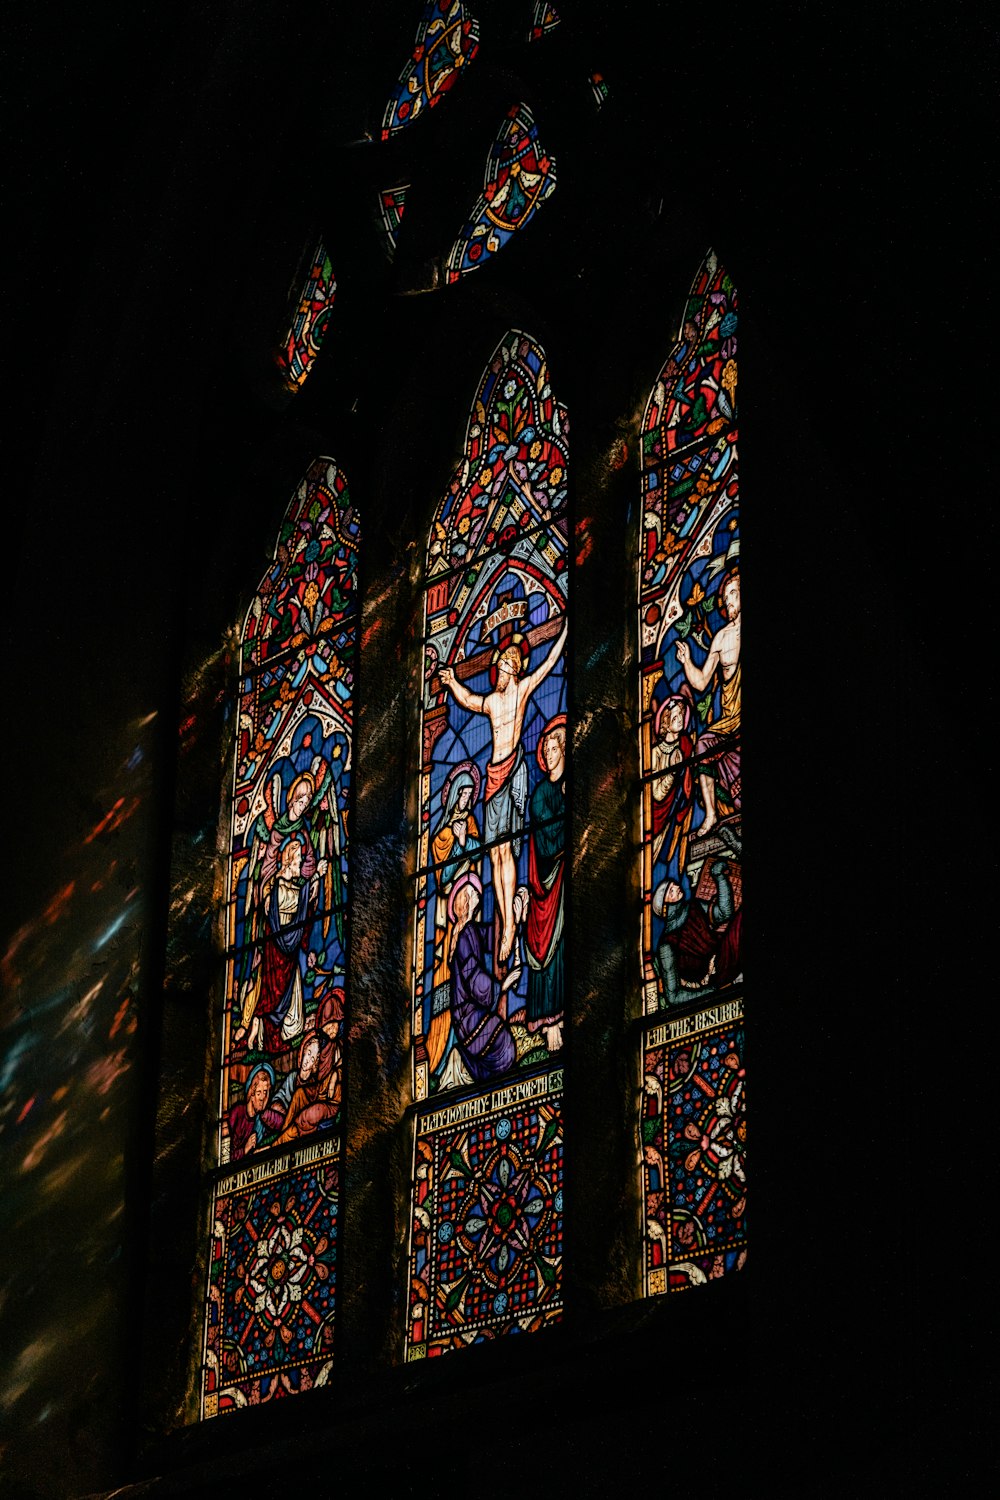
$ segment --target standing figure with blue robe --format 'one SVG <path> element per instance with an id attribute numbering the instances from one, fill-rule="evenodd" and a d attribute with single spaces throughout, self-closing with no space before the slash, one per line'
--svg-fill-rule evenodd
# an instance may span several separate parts
<path id="1" fill-rule="evenodd" d="M 450 895 L 458 879 L 478 866 L 478 853 L 481 847 L 480 831 L 471 809 L 478 796 L 481 776 L 474 762 L 464 761 L 452 771 L 442 791 L 443 812 L 432 837 L 432 854 L 435 867 L 434 954 L 433 982 L 430 994 L 425 999 L 424 1032 L 431 1072 L 436 1072 L 446 1052 L 452 1029 L 450 1001 L 451 988 L 450 957 L 454 924 L 448 913 Z"/>

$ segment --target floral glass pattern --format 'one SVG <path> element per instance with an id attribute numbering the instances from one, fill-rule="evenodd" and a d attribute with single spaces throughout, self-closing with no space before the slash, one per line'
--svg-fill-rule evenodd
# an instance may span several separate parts
<path id="1" fill-rule="evenodd" d="M 330 1374 L 334 1337 L 339 1163 L 328 1158 L 287 1171 L 288 1157 L 247 1169 L 217 1187 L 212 1200 L 209 1281 L 204 1344 L 202 1413 L 209 1418 L 323 1385 Z M 299 1156 L 319 1155 L 315 1147 Z"/>
<path id="2" fill-rule="evenodd" d="M 425 5 L 417 30 L 413 51 L 402 71 L 397 85 L 385 108 L 381 135 L 384 142 L 392 134 L 410 125 L 428 109 L 436 106 L 477 55 L 479 44 L 479 25 L 477 19 L 468 12 L 462 0 L 432 0 Z"/>
<path id="3" fill-rule="evenodd" d="M 523 103 L 512 107 L 491 147 L 487 160 L 483 193 L 449 254 L 446 275 L 450 284 L 481 264 L 510 240 L 514 233 L 525 226 L 556 189 L 556 161 L 543 147 L 530 109 Z"/>
<path id="4" fill-rule="evenodd" d="M 736 403 L 737 290 L 712 251 L 699 268 L 686 303 L 678 340 L 652 391 L 645 410 L 642 434 L 642 519 L 639 576 L 641 831 L 641 953 L 644 1009 L 647 1017 L 678 1016 L 742 990 L 741 588 Z M 666 1262 L 647 1259 L 647 1291 L 667 1289 Z M 735 1258 L 711 1263 L 728 1270 Z"/>
<path id="5" fill-rule="evenodd" d="M 417 1138 L 422 1140 L 429 1116 L 449 1124 L 481 1114 L 502 1096 L 504 1080 L 518 1079 L 519 1099 L 553 1091 L 553 1065 L 561 1054 L 565 979 L 564 939 L 567 719 L 566 688 L 568 419 L 553 393 L 544 352 L 523 333 L 512 329 L 501 342 L 484 372 L 470 415 L 463 458 L 433 518 L 426 563 L 413 956 L 413 1093 L 418 1105 Z M 483 1337 L 534 1325 L 534 1307 L 556 1307 L 547 1271 L 529 1296 L 528 1281 L 487 1317 L 480 1302 L 472 1323 Z M 503 1168 L 476 1151 L 466 1161 L 469 1192 L 484 1202 L 497 1186 L 490 1174 L 521 1171 L 511 1156 Z M 468 1230 L 479 1256 L 499 1256 L 504 1270 L 531 1226 L 529 1215 L 517 1238 L 495 1243 L 484 1226 Z M 434 1236 L 438 1196 L 424 1202 L 417 1159 L 415 1235 L 428 1214 Z M 410 1329 L 409 1347 L 431 1352 L 427 1334 Z M 457 1333 L 434 1345 L 434 1353 L 472 1341 Z M 419 1299 L 424 1277 L 411 1260 L 411 1294 Z"/>
<path id="6" fill-rule="evenodd" d="M 415 1142 L 413 1219 L 411 1230 L 408 1360 L 431 1357 L 515 1332 L 533 1332 L 560 1320 L 562 1306 L 563 1163 L 560 1070 L 537 1079 L 537 1096 L 527 1104 L 510 1100 L 516 1089 L 498 1090 L 462 1105 L 440 1110 L 421 1120 Z"/>
<path id="7" fill-rule="evenodd" d="M 289 327 L 277 356 L 277 363 L 287 387 L 292 391 L 300 389 L 311 369 L 327 331 L 336 292 L 336 282 L 332 264 L 321 239 L 312 255 L 305 281 L 295 303 Z"/>
<path id="8" fill-rule="evenodd" d="M 746 1257 L 746 1112 L 742 1002 L 735 1000 L 706 1011 L 661 1024 L 648 1033 L 644 1043 L 642 1141 L 645 1224 L 645 1283 L 649 1295 L 701 1285 L 742 1267 Z"/>

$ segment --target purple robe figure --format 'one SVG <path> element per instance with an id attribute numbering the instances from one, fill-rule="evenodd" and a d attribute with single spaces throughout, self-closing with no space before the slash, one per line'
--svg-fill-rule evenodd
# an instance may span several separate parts
<path id="1" fill-rule="evenodd" d="M 516 1049 L 512 1031 L 505 1017 L 498 1012 L 502 992 L 485 965 L 487 956 L 493 950 L 493 924 L 468 921 L 458 934 L 451 961 L 452 1019 L 461 1056 L 474 1080 L 483 1081 L 507 1072 L 516 1062 Z"/>

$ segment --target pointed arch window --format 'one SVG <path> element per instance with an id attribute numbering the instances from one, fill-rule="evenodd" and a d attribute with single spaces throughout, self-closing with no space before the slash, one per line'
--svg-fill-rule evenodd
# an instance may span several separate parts
<path id="1" fill-rule="evenodd" d="M 562 1195 L 562 1029 L 565 989 L 565 886 L 567 710 L 565 649 L 568 619 L 567 416 L 553 394 L 544 352 L 530 337 L 514 329 L 503 338 L 484 371 L 468 422 L 464 457 L 434 516 L 426 556 L 413 948 L 413 1091 L 416 1104 L 407 1358 L 418 1359 L 552 1323 L 561 1315 Z"/>
<path id="2" fill-rule="evenodd" d="M 641 827 L 641 953 L 644 1012 L 642 1142 L 646 1295 L 697 1285 L 742 1265 L 745 1254 L 745 1114 L 742 976 L 741 588 L 736 405 L 737 288 L 712 251 L 697 272 L 687 300 L 678 339 L 650 394 L 643 417 L 639 580 Z"/>
<path id="3" fill-rule="evenodd" d="M 211 1205 L 211 1248 L 205 1316 L 202 1415 L 207 1417 L 324 1383 L 333 1350 L 341 1137 L 341 1092 L 346 984 L 348 855 L 359 527 L 343 474 L 331 458 L 313 462 L 288 507 L 270 567 L 251 601 L 241 640 L 224 919 L 226 954 L 219 1073 L 219 1099 Z"/>

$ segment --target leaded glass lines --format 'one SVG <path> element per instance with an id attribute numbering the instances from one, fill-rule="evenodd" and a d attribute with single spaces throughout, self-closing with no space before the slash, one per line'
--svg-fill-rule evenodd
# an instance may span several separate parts
<path id="1" fill-rule="evenodd" d="M 410 188 L 410 183 L 402 183 L 396 186 L 382 189 L 378 195 L 379 220 L 384 238 L 387 258 L 391 261 L 395 257 L 405 205 L 406 196 Z"/>
<path id="2" fill-rule="evenodd" d="M 426 565 L 413 954 L 413 1092 L 417 1105 L 407 1358 L 420 1358 L 550 1322 L 560 1315 L 562 1215 L 561 1053 L 565 982 L 564 942 L 567 716 L 565 662 L 568 588 L 566 515 L 568 420 L 553 395 L 543 351 L 527 336 L 513 329 L 501 342 L 483 375 L 469 418 L 464 457 L 432 521 Z"/>
<path id="3" fill-rule="evenodd" d="M 544 149 L 531 110 L 521 102 L 511 108 L 490 149 L 485 170 L 483 191 L 452 249 L 447 262 L 447 279 L 450 284 L 476 268 L 509 241 L 516 231 L 525 227 L 556 188 L 556 165 L 554 157 Z"/>
<path id="4" fill-rule="evenodd" d="M 429 0 L 423 10 L 417 29 L 413 51 L 402 71 L 397 85 L 385 108 L 382 129 L 382 140 L 412 124 L 428 109 L 436 106 L 477 55 L 479 43 L 479 23 L 460 0 Z"/>
<path id="5" fill-rule="evenodd" d="M 324 1383 L 332 1354 L 339 1181 L 343 1036 L 347 990 L 347 894 L 359 525 L 343 475 L 332 458 L 313 462 L 289 505 L 270 565 L 247 611 L 241 642 L 224 925 L 226 951 L 215 1178 L 211 1208 L 212 1249 L 206 1312 L 202 1412 L 205 1417 Z"/>
<path id="6" fill-rule="evenodd" d="M 642 518 L 638 596 L 640 800 L 641 955 L 643 1008 L 648 1018 L 645 1050 L 646 1110 L 643 1121 L 646 1294 L 698 1283 L 742 1264 L 744 1207 L 743 1033 L 711 1032 L 723 1014 L 742 1020 L 742 1001 L 727 1002 L 742 986 L 741 598 L 736 407 L 737 290 L 712 251 L 698 270 L 686 302 L 677 342 L 649 396 L 642 427 Z M 667 1111 L 667 1100 L 686 1079 L 694 1090 L 681 1113 Z M 691 1099 L 717 1097 L 720 1114 L 704 1121 Z M 719 1216 L 723 1199 L 732 1203 L 724 1231 Z M 705 1032 L 711 1042 L 688 1045 L 684 1038 Z M 717 1064 L 723 1044 L 728 1062 L 720 1074 Z"/>

